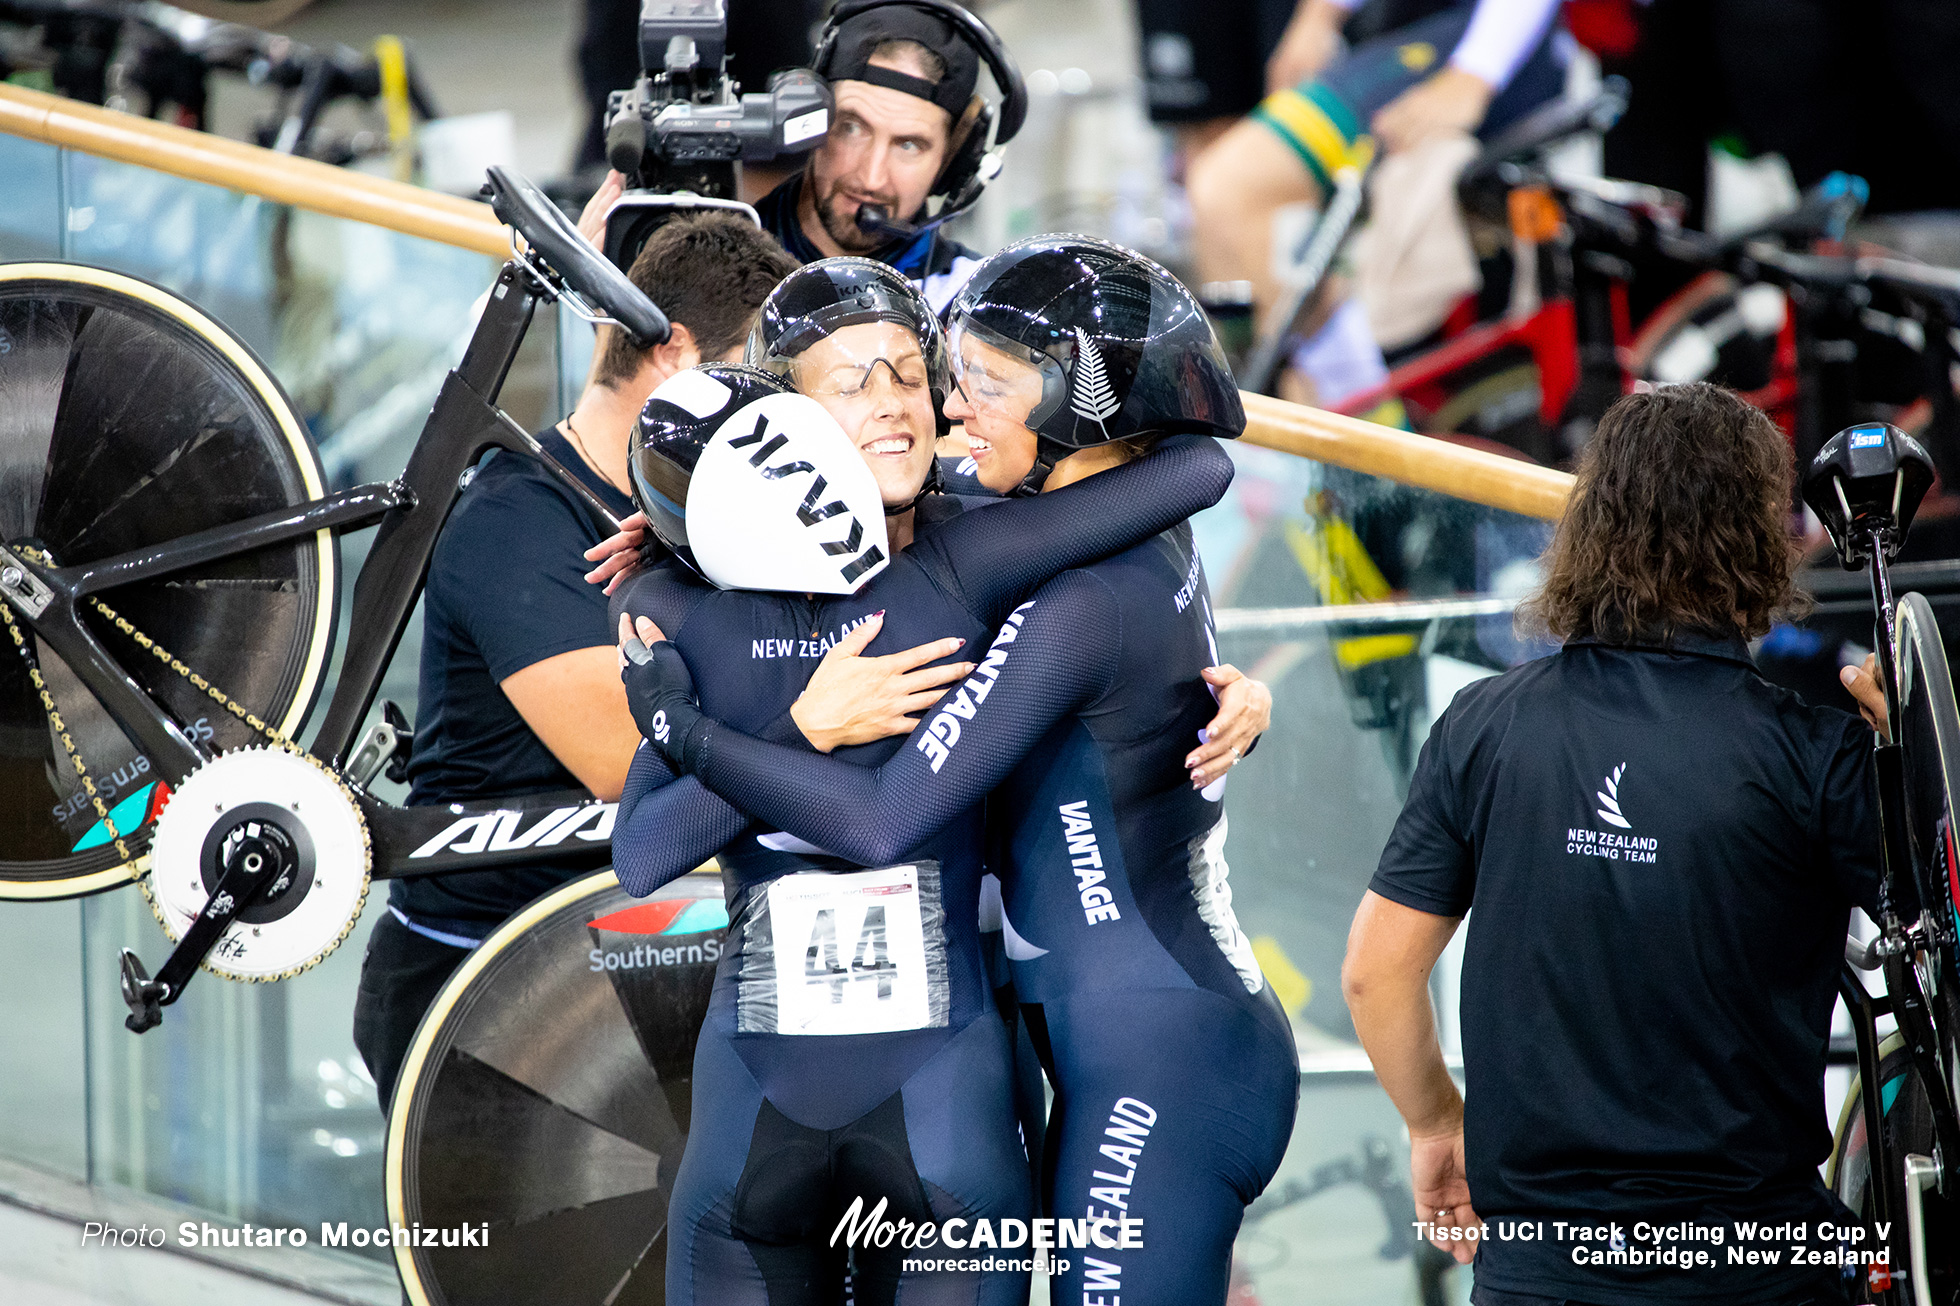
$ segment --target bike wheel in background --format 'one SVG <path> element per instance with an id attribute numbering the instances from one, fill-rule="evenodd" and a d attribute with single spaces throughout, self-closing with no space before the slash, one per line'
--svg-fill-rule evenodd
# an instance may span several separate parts
<path id="1" fill-rule="evenodd" d="M 244 344 L 192 304 L 136 278 L 78 264 L 0 264 L 0 543 L 39 551 L 58 566 L 98 560 L 320 497 L 325 488 L 317 453 L 279 384 Z M 58 898 L 110 888 L 141 874 L 151 825 L 168 795 L 168 784 L 65 664 L 17 623 L 25 648 L 0 631 L 0 898 Z M 301 728 L 321 686 L 334 634 L 338 547 L 330 530 L 106 592 L 98 597 L 135 628 L 247 710 L 291 737 Z M 98 610 L 89 607 L 82 617 L 108 653 L 192 735 L 223 749 L 264 739 Z M 88 795 L 29 675 L 29 657 L 38 663 L 51 698 L 129 854 L 125 858 Z"/>
<path id="2" fill-rule="evenodd" d="M 1933 900 L 1923 905 L 1945 923 L 1953 925 L 1956 900 L 1960 900 L 1960 856 L 1956 856 L 1954 821 L 1956 795 L 1960 795 L 1960 713 L 1940 633 L 1930 602 L 1917 593 L 1908 593 L 1897 603 L 1899 701 L 1901 719 L 1898 737 L 1906 755 L 1908 820 L 1914 861 L 1927 871 L 1923 878 Z M 1954 976 L 1950 955 L 1940 979 L 1943 985 Z"/>
<path id="3" fill-rule="evenodd" d="M 440 993 L 410 1045 L 391 1110 L 386 1161 L 388 1219 L 404 1227 L 452 1231 L 444 1245 L 394 1248 L 408 1299 L 418 1306 L 646 1306 L 664 1301 L 667 1204 L 688 1130 L 693 1055 L 728 920 L 713 863 L 642 900 L 624 893 L 610 870 L 582 878 L 534 902 L 479 945 Z M 478 1230 L 484 1246 L 460 1246 L 459 1229 Z"/>

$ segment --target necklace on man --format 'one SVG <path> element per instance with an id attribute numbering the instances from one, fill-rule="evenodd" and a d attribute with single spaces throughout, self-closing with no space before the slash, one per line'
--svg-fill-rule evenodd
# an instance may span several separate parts
<path id="1" fill-rule="evenodd" d="M 630 498 L 631 492 L 612 478 L 593 456 L 568 415 L 562 423 L 580 455 L 587 463 L 609 486 Z"/>

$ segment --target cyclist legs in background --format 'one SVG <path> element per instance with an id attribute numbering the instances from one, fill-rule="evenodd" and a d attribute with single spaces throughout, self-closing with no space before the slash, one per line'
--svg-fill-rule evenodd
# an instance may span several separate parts
<path id="1" fill-rule="evenodd" d="M 1351 49 L 1312 81 L 1274 94 L 1191 163 L 1189 178 L 1199 276 L 1203 281 L 1250 281 L 1257 312 L 1268 318 L 1281 298 L 1288 250 L 1275 250 L 1275 224 L 1289 208 L 1322 204 L 1343 169 L 1361 165 L 1381 132 L 1387 146 L 1411 144 L 1455 121 L 1483 136 L 1494 134 L 1561 92 L 1565 73 L 1549 29 L 1542 34 L 1500 91 L 1491 96 L 1489 83 L 1450 64 L 1478 7 L 1474 0 L 1421 5 L 1425 15 Z M 1331 405 L 1378 382 L 1386 375 L 1380 352 L 1356 307 L 1342 304 L 1328 312 L 1292 360 L 1297 373 L 1312 386 L 1312 401 Z M 1261 319 L 1262 332 L 1281 324 Z"/>

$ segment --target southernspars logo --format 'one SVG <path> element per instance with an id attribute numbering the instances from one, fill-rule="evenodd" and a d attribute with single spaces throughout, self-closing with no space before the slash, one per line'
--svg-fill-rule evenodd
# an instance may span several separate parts
<path id="1" fill-rule="evenodd" d="M 1630 822 L 1625 818 L 1618 800 L 1618 784 L 1626 769 L 1626 764 L 1622 763 L 1606 776 L 1601 791 L 1596 792 L 1595 797 L 1601 805 L 1597 810 L 1598 816 L 1608 824 L 1624 829 L 1631 829 Z"/>

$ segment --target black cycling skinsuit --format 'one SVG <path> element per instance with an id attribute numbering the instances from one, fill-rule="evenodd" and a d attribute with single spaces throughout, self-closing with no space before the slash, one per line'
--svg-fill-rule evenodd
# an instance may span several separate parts
<path id="1" fill-rule="evenodd" d="M 1193 791 L 1181 761 L 1216 708 L 1198 673 L 1216 660 L 1206 582 L 1187 526 L 1180 526 L 1117 557 L 1058 577 L 1009 617 L 978 671 L 936 708 L 891 761 L 873 773 L 750 738 L 709 719 L 691 723 L 683 742 L 688 767 L 718 793 L 796 835 L 870 865 L 892 860 L 987 794 L 1015 987 L 1056 1086 L 1044 1213 L 1067 1219 L 1141 1219 L 1141 1246 L 1064 1251 L 1071 1268 L 1056 1279 L 1056 1301 L 1122 1300 L 1127 1306 L 1224 1302 L 1233 1240 L 1246 1205 L 1275 1173 L 1293 1126 L 1299 1067 L 1289 1024 L 1260 974 L 1229 907 L 1221 782 L 1205 794 Z"/>
<path id="2" fill-rule="evenodd" d="M 977 808 L 885 860 L 850 862 L 782 837 L 780 825 L 755 825 L 691 778 L 672 783 L 656 752 L 643 748 L 628 779 L 614 839 L 615 867 L 628 890 L 643 894 L 719 852 L 732 920 L 710 1010 L 696 1053 L 694 1114 L 669 1216 L 668 1301 L 783 1304 L 839 1301 L 843 1254 L 827 1240 L 854 1198 L 890 1201 L 889 1219 L 1024 1218 L 1030 1205 L 1027 1159 L 1015 1129 L 1009 1036 L 994 1008 L 977 935 L 984 832 Z M 830 644 L 876 611 L 886 612 L 873 656 L 957 634 L 968 642 L 959 655 L 977 660 L 988 633 L 1029 590 L 1059 569 L 1124 546 L 1219 499 L 1230 480 L 1231 460 L 1208 437 L 1172 441 L 1117 479 L 990 507 L 927 529 L 858 595 L 812 599 L 705 588 L 668 566 L 638 578 L 622 595 L 624 609 L 654 618 L 697 670 L 709 711 L 745 725 L 780 719 Z M 937 863 L 944 998 L 930 1023 L 896 1032 L 821 1035 L 757 1032 L 752 1016 L 757 952 L 766 957 L 775 886 L 797 871 L 849 872 L 899 863 Z M 900 1249 L 856 1250 L 855 1302 L 1023 1302 L 1026 1273 L 899 1273 Z M 838 751 L 841 766 L 864 777 L 905 743 L 897 738 Z M 805 959 L 800 938 L 783 960 L 800 974 L 817 965 L 820 985 L 833 973 L 820 949 Z M 840 933 L 839 958 L 852 965 L 864 952 Z"/>

